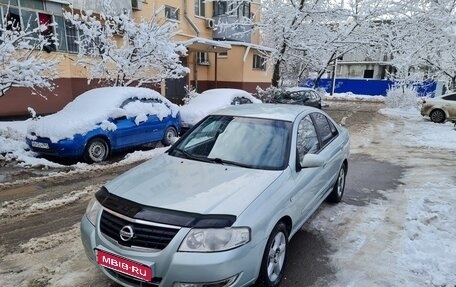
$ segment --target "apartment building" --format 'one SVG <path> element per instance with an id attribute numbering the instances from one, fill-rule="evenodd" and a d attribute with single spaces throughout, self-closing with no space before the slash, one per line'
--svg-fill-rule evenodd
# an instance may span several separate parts
<path id="1" fill-rule="evenodd" d="M 134 20 L 149 19 L 157 13 L 157 19 L 174 22 L 178 25 L 179 32 L 173 41 L 187 46 L 188 54 L 180 59 L 190 69 L 190 73 L 183 78 L 166 80 L 154 87 L 165 96 L 177 102 L 185 95 L 184 86 L 189 85 L 201 92 L 207 89 L 227 87 L 244 89 L 253 92 L 257 86 L 265 87 L 270 85 L 271 73 L 267 66 L 264 55 L 272 50 L 260 45 L 260 32 L 245 25 L 226 29 L 217 28 L 217 23 L 231 24 L 246 16 L 259 22 L 260 1 L 166 0 L 110 0 L 110 8 L 121 13 L 129 13 Z M 52 32 L 59 34 L 59 42 L 47 47 L 49 57 L 59 55 L 59 77 L 55 81 L 58 87 L 53 91 L 44 93 L 46 98 L 35 95 L 29 90 L 24 88 L 13 88 L 0 98 L 0 116 L 8 116 L 23 115 L 27 113 L 27 107 L 32 107 L 40 114 L 54 113 L 81 93 L 98 85 L 98 81 L 87 82 L 87 73 L 82 67 L 74 65 L 78 48 L 77 42 L 80 32 L 64 19 L 63 12 L 71 3 L 74 9 L 92 10 L 96 13 L 102 12 L 102 1 L 70 0 L 0 0 L 0 12 L 3 18 L 8 12 L 8 17 L 13 18 L 22 25 L 30 24 L 32 28 L 45 21 L 49 22 L 53 21 L 57 24 Z M 36 19 L 31 22 L 25 19 Z"/>

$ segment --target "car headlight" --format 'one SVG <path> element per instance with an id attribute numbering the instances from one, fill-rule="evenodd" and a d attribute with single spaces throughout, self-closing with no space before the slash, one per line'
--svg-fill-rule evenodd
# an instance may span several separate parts
<path id="1" fill-rule="evenodd" d="M 96 199 L 97 198 L 92 198 L 89 203 L 87 207 L 85 215 L 86 215 L 90 223 L 95 226 L 96 219 L 99 211 L 101 210 L 102 206 Z"/>
<path id="2" fill-rule="evenodd" d="M 179 247 L 179 251 L 186 252 L 215 252 L 229 250 L 244 245 L 250 241 L 250 229 L 246 227 L 231 227 L 233 228 L 197 229 L 191 229 Z"/>

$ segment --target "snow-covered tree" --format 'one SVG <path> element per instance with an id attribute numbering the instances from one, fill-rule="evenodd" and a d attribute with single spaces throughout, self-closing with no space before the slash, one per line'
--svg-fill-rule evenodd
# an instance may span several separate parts
<path id="1" fill-rule="evenodd" d="M 100 15 L 95 15 L 90 11 L 83 11 L 77 14 L 73 10 L 64 14 L 65 18 L 71 22 L 80 32 L 79 42 L 79 51 L 77 63 L 87 68 L 90 74 L 89 80 L 95 79 L 104 80 L 116 86 L 139 86 L 149 83 L 158 83 L 165 79 L 182 77 L 189 72 L 188 68 L 182 66 L 179 57 L 186 54 L 186 48 L 171 41 L 177 32 L 175 23 L 165 21 L 161 23 L 156 15 L 147 21 L 143 19 L 137 23 L 127 14 L 118 15 L 101 13 Z"/>
<path id="2" fill-rule="evenodd" d="M 51 58 L 47 53 L 43 53 L 43 50 L 49 50 L 50 45 L 57 40 L 54 36 L 47 33 L 53 24 L 49 23 L 43 24 L 36 28 L 32 29 L 28 23 L 24 28 L 12 18 L 8 18 L 8 10 L 6 14 L 1 20 L 0 27 L 0 97 L 4 95 L 11 87 L 26 87 L 31 89 L 36 94 L 42 94 L 42 89 L 52 90 L 54 86 L 53 80 L 57 74 L 57 61 Z"/>
<path id="3" fill-rule="evenodd" d="M 298 82 L 310 72 L 317 72 L 318 78 L 322 76 L 334 62 L 338 58 L 353 50 L 371 44 L 369 31 L 370 27 L 369 23 L 384 13 L 385 2 L 368 0 L 360 1 L 346 1 L 343 5 L 339 2 L 331 0 L 292 0 L 282 1 L 264 0 L 262 4 L 260 29 L 262 33 L 264 45 L 275 48 L 275 53 L 269 55 L 274 67 L 272 85 L 277 86 L 284 82 Z"/>
<path id="4" fill-rule="evenodd" d="M 376 25 L 372 31 L 374 47 L 388 57 L 389 64 L 395 68 L 395 72 L 388 76 L 402 86 L 409 86 L 416 82 L 420 82 L 424 80 L 449 80 L 452 87 L 456 88 L 456 46 L 456 35 L 452 32 L 456 24 L 455 20 L 456 12 L 456 2 L 452 0 L 429 1 L 421 0 L 390 2 L 387 18 L 381 25 Z"/>

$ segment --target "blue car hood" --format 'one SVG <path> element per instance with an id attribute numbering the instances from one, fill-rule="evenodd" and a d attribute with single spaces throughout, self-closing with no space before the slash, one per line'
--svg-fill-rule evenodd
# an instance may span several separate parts
<path id="1" fill-rule="evenodd" d="M 142 164 L 118 177 L 105 185 L 109 192 L 126 199 L 148 206 L 204 214 L 223 214 L 240 215 L 248 206 L 256 198 L 274 181 L 284 172 L 253 169 L 189 160 L 164 154 Z"/>

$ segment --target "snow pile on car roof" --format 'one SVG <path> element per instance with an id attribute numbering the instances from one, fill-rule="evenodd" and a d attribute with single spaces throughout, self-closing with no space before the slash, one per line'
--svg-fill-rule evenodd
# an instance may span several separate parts
<path id="1" fill-rule="evenodd" d="M 261 101 L 254 97 L 249 93 L 245 91 L 237 89 L 231 89 L 227 88 L 225 89 L 214 89 L 208 90 L 191 99 L 188 104 L 185 105 L 180 108 L 181 116 L 183 122 L 189 124 L 193 125 L 203 118 L 207 115 L 215 111 L 225 107 L 229 106 L 236 97 L 242 97 L 250 99 L 254 103 L 261 103 Z"/>
<path id="2" fill-rule="evenodd" d="M 125 87 L 104 87 L 90 90 L 82 94 L 64 107 L 61 111 L 32 122 L 28 129 L 28 137 L 32 132 L 41 137 L 48 137 L 53 142 L 67 138 L 71 139 L 76 134 L 83 134 L 95 128 L 109 118 L 115 118 L 120 116 L 135 117 L 144 117 L 144 112 L 153 112 L 143 108 L 135 110 L 130 106 L 128 110 L 123 111 L 119 107 L 127 99 L 132 98 L 158 100 L 154 102 L 152 106 L 159 118 L 163 118 L 170 114 L 174 116 L 178 113 L 179 108 L 168 100 L 155 91 L 147 88 Z"/>

